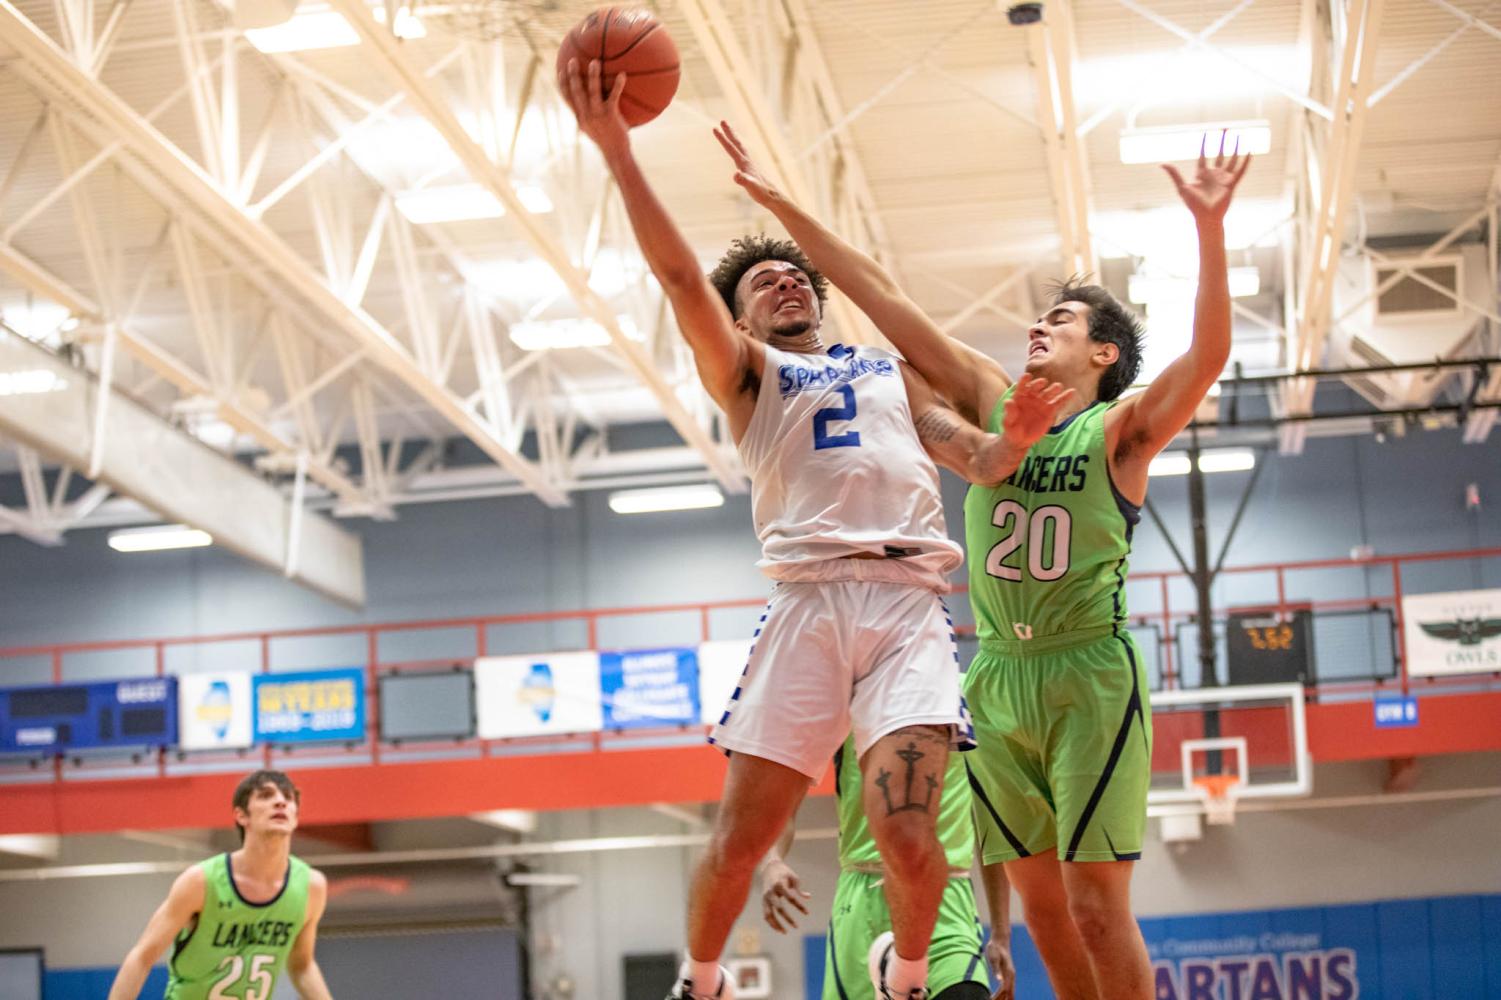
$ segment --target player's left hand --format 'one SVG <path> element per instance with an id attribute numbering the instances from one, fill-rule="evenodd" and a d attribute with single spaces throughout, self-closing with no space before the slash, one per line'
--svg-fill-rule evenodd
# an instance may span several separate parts
<path id="1" fill-rule="evenodd" d="M 999 984 L 990 1000 L 1014 1000 L 1015 996 L 1016 974 L 1009 943 L 993 937 L 986 944 L 985 955 L 991 971 Z"/>
<path id="2" fill-rule="evenodd" d="M 558 81 L 560 90 L 577 118 L 580 131 L 593 140 L 606 155 L 629 148 L 629 128 L 620 110 L 620 100 L 625 88 L 626 73 L 617 73 L 609 94 L 604 93 L 601 62 L 592 59 L 586 69 L 580 66 L 577 59 L 570 59 L 566 69 Z"/>
<path id="3" fill-rule="evenodd" d="M 769 183 L 751 158 L 742 141 L 727 122 L 721 121 L 719 127 L 714 130 L 714 135 L 734 163 L 736 170 L 734 179 L 758 204 L 765 206 L 780 197 L 776 189 Z"/>
<path id="4" fill-rule="evenodd" d="M 1063 406 L 1075 397 L 1075 390 L 1027 373 L 1021 376 L 1005 408 L 1003 420 L 1003 434 L 1010 443 L 1020 448 L 1028 448 L 1043 436 L 1057 421 L 1057 416 Z"/>
<path id="5" fill-rule="evenodd" d="M 1219 221 L 1223 219 L 1235 189 L 1250 165 L 1251 155 L 1238 155 L 1239 143 L 1238 139 L 1227 158 L 1225 146 L 1227 131 L 1222 131 L 1218 146 L 1218 151 L 1212 163 L 1207 158 L 1207 135 L 1201 144 L 1201 151 L 1192 180 L 1186 180 L 1172 164 L 1162 164 L 1163 168 L 1171 178 L 1180 196 L 1197 220 Z"/>
<path id="6" fill-rule="evenodd" d="M 783 861 L 776 860 L 767 862 L 762 876 L 763 894 L 763 917 L 776 932 L 785 934 L 788 930 L 797 928 L 798 922 L 792 912 L 793 908 L 808 916 L 809 911 L 803 901 L 811 897 L 810 893 L 802 890 L 800 881 L 795 871 Z"/>

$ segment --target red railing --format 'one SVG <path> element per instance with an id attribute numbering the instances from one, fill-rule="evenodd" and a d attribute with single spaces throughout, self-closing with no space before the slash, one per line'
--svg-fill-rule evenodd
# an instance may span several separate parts
<path id="1" fill-rule="evenodd" d="M 169 655 L 180 648 L 203 650 L 228 644 L 255 644 L 257 664 L 241 663 L 232 668 L 270 671 L 278 666 L 276 648 L 295 641 L 349 637 L 362 645 L 367 679 L 367 742 L 361 747 L 336 751 L 376 763 L 393 752 L 379 741 L 378 679 L 384 671 L 444 668 L 493 651 L 492 634 L 498 630 L 552 623 L 581 623 L 584 648 L 600 648 L 601 622 L 666 615 L 695 616 L 699 642 L 733 635 L 714 635 L 714 613 L 745 610 L 747 623 L 764 596 L 736 600 L 466 617 L 427 620 L 0 648 L 0 687 L 28 683 L 14 667 L 18 660 L 50 660 L 52 682 L 70 681 L 69 660 L 102 654 L 148 651 L 158 675 L 169 671 Z M 1352 696 L 1396 689 L 1402 692 L 1495 688 L 1501 674 L 1411 679 L 1402 632 L 1401 599 L 1408 582 L 1403 573 L 1420 564 L 1473 562 L 1477 577 L 1480 566 L 1501 565 L 1501 548 L 1480 549 L 1225 567 L 1221 577 L 1242 592 L 1229 606 L 1238 611 L 1286 612 L 1310 608 L 1315 612 L 1387 608 L 1397 623 L 1392 645 L 1397 662 L 1392 678 L 1311 684 L 1310 695 Z M 1128 590 L 1137 609 L 1131 616 L 1133 623 L 1160 626 L 1162 686 L 1171 689 L 1180 683 L 1183 652 L 1175 647 L 1174 626 L 1196 618 L 1193 591 L 1186 575 L 1177 571 L 1134 571 Z M 638 745 L 655 734 L 645 731 L 472 742 L 458 744 L 486 756 L 536 745 L 539 752 L 570 744 L 576 748 Z M 406 634 L 456 632 L 472 634 L 468 647 L 414 658 L 387 659 L 382 656 L 382 639 Z M 1354 595 L 1336 595 L 1327 583 L 1317 587 L 1329 596 L 1315 597 L 1298 575 L 1334 570 L 1363 571 Z M 269 763 L 275 755 L 308 755 L 307 749 L 277 751 L 268 745 L 256 751 Z M 308 668 L 350 666 L 355 657 L 329 657 L 330 662 L 299 664 Z M 1469 584 L 1448 583 L 1428 590 L 1471 589 Z M 1370 571 L 1389 579 L 1389 588 L 1378 586 Z M 660 644 L 693 642 L 686 634 Z M 142 671 L 110 670 L 115 677 Z M 400 756 L 422 750 L 409 744 Z M 165 757 L 156 766 L 165 774 Z M 314 751 L 326 759 L 330 750 Z M 1216 618 L 1228 609 L 1216 608 Z"/>

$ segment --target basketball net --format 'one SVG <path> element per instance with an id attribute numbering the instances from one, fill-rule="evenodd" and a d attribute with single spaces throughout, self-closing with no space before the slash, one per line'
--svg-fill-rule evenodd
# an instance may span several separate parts
<path id="1" fill-rule="evenodd" d="M 1194 787 L 1203 805 L 1206 822 L 1211 825 L 1233 825 L 1235 818 L 1236 802 L 1243 783 L 1238 775 L 1234 774 L 1197 775 L 1193 779 Z"/>

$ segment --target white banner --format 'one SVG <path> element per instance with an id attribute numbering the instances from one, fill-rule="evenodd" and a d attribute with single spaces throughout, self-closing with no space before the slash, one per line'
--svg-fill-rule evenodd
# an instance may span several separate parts
<path id="1" fill-rule="evenodd" d="M 750 639 L 712 641 L 700 644 L 698 654 L 701 716 L 704 724 L 717 724 L 722 716 L 733 692 L 744 672 L 753 643 Z"/>
<path id="2" fill-rule="evenodd" d="M 600 731 L 603 725 L 599 655 L 595 651 L 530 655 L 485 657 L 475 661 L 475 688 L 478 737 L 488 739 Z"/>
<path id="3" fill-rule="evenodd" d="M 1402 603 L 1405 642 L 1409 675 L 1430 676 L 1501 671 L 1501 588 L 1404 596 Z"/>
<path id="4" fill-rule="evenodd" d="M 179 745 L 183 750 L 232 749 L 249 747 L 252 743 L 252 713 L 251 674 L 243 672 L 216 674 L 185 674 L 178 677 L 179 713 Z"/>

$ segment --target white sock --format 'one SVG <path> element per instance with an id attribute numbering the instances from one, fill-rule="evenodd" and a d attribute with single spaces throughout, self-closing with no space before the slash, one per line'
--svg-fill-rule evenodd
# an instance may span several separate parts
<path id="1" fill-rule="evenodd" d="M 885 973 L 885 982 L 890 993 L 896 998 L 905 998 L 914 988 L 925 987 L 928 968 L 928 960 L 926 955 L 918 959 L 905 959 L 899 956 L 893 948 Z"/>
<path id="2" fill-rule="evenodd" d="M 707 996 L 712 995 L 720 986 L 720 976 L 718 960 L 701 962 L 691 958 L 684 961 L 680 970 L 680 978 L 691 981 L 693 992 Z"/>

